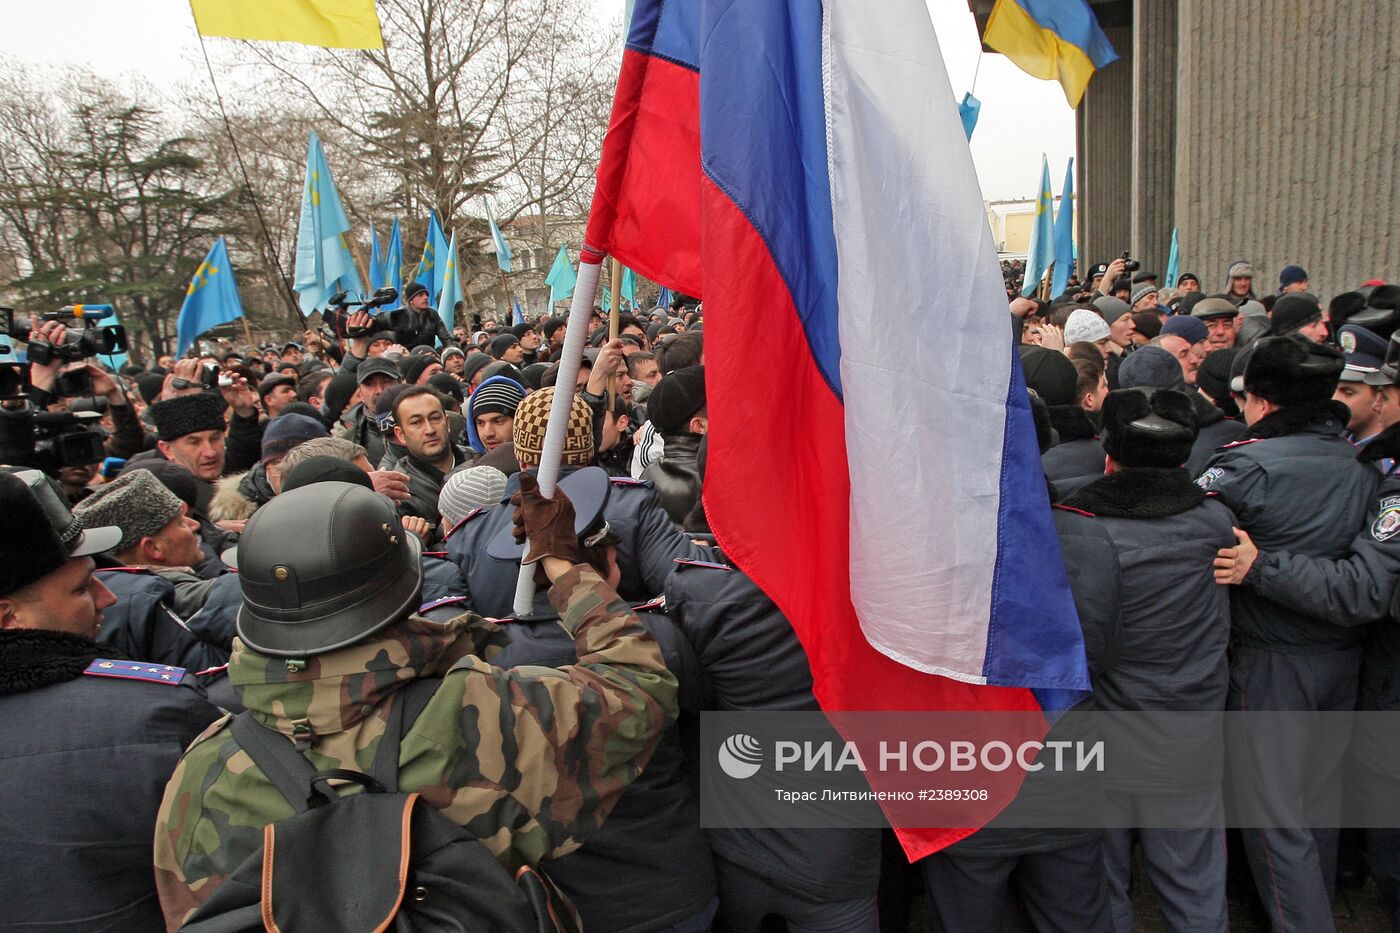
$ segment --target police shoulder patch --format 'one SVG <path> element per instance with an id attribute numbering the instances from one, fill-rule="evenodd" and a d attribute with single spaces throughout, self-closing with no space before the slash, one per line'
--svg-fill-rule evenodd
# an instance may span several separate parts
<path id="1" fill-rule="evenodd" d="M 1392 496 L 1382 500 L 1379 505 L 1379 512 L 1371 527 L 1372 538 L 1378 542 L 1385 542 L 1400 532 L 1400 496 Z"/>
<path id="2" fill-rule="evenodd" d="M 1211 489 L 1218 481 L 1224 477 L 1225 472 L 1222 468 L 1214 467 L 1207 470 L 1199 477 L 1195 481 L 1200 488 L 1207 490 Z"/>
<path id="3" fill-rule="evenodd" d="M 97 658 L 83 671 L 83 675 L 130 680 L 136 680 L 175 686 L 180 684 L 185 674 L 185 668 L 153 664 L 136 661 L 116 660 Z"/>

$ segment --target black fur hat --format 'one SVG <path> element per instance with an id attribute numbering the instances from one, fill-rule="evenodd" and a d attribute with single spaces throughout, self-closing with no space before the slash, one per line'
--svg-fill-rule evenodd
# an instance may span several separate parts
<path id="1" fill-rule="evenodd" d="M 69 554 L 41 504 L 25 482 L 12 474 L 0 472 L 0 513 L 5 516 L 6 529 L 0 549 L 0 596 L 7 596 L 37 581 L 63 566 L 69 559 Z"/>
<path id="2" fill-rule="evenodd" d="M 157 402 L 149 407 L 150 415 L 157 429 L 159 440 L 169 442 L 192 433 L 208 430 L 225 430 L 224 412 L 226 404 L 222 397 L 207 393 L 191 394 Z"/>
<path id="3" fill-rule="evenodd" d="M 1125 467 L 1175 468 L 1182 466 L 1189 457 L 1198 432 L 1198 418 L 1189 397 L 1182 392 L 1166 389 L 1125 389 L 1109 393 L 1102 407 L 1103 423 L 1099 438 L 1105 451 L 1115 461 Z"/>
<path id="4" fill-rule="evenodd" d="M 1273 337 L 1261 340 L 1255 345 L 1244 372 L 1244 386 L 1248 393 L 1282 406 L 1324 402 L 1332 397 L 1345 364 L 1343 354 L 1329 345 L 1313 343 L 1296 337 Z"/>

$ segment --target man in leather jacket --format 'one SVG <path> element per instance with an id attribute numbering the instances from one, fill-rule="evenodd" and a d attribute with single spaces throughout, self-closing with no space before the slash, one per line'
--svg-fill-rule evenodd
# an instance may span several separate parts
<path id="1" fill-rule="evenodd" d="M 650 396 L 648 410 L 651 421 L 663 438 L 664 446 L 661 459 L 647 467 L 642 476 L 652 482 L 667 513 L 677 524 L 681 524 L 698 497 L 701 483 L 696 461 L 699 444 L 708 427 L 703 366 L 692 366 L 666 375 L 657 385 Z"/>

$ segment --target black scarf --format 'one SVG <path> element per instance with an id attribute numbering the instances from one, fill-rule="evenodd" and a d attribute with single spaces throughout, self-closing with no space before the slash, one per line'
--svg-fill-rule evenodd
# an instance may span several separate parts
<path id="1" fill-rule="evenodd" d="M 1062 504 L 1066 507 L 1088 512 L 1097 516 L 1145 519 L 1168 517 L 1186 512 L 1203 502 L 1207 496 L 1183 468 L 1168 469 L 1136 467 L 1121 469 L 1089 484 L 1069 496 Z"/>
<path id="2" fill-rule="evenodd" d="M 1298 433 L 1307 428 L 1321 426 L 1336 426 L 1339 434 L 1351 415 L 1343 403 L 1329 400 L 1293 405 L 1277 410 L 1249 427 L 1239 440 L 1251 440 L 1275 438 Z"/>
<path id="3" fill-rule="evenodd" d="M 18 694 L 79 677 L 95 658 L 106 655 L 107 647 L 93 640 L 69 633 L 34 629 L 7 629 L 0 632 L 0 695 Z"/>

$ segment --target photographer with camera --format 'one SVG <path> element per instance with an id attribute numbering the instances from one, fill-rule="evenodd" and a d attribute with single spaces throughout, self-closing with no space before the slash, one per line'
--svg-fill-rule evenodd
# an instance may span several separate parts
<path id="1" fill-rule="evenodd" d="M 4 385 L 0 389 L 0 462 L 37 468 L 57 478 L 63 470 L 71 471 L 65 488 L 74 502 L 84 494 L 83 489 L 95 473 L 95 466 L 106 456 L 129 457 L 146 446 L 146 435 L 116 378 L 77 355 L 95 349 L 85 329 L 69 328 L 60 320 L 34 320 L 29 328 L 14 329 L 12 312 L 7 312 L 6 333 L 15 339 L 28 338 L 31 360 L 26 369 L 18 364 L 6 364 Z M 96 429 L 105 414 L 97 409 L 70 413 L 71 400 L 82 397 L 102 399 L 113 423 L 110 439 Z M 74 471 L 83 471 L 87 478 L 79 483 Z"/>

